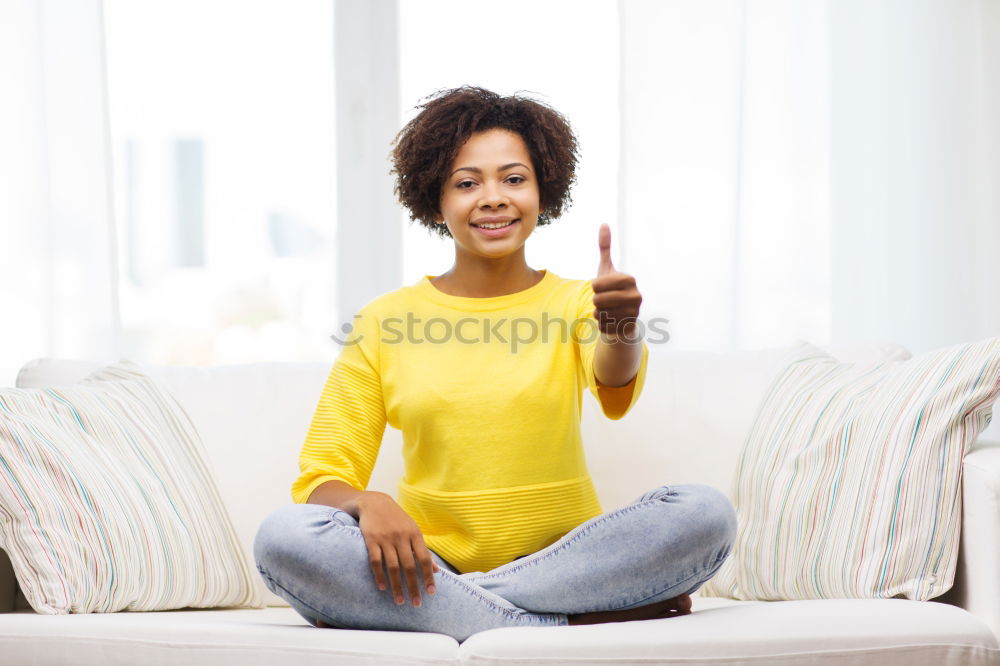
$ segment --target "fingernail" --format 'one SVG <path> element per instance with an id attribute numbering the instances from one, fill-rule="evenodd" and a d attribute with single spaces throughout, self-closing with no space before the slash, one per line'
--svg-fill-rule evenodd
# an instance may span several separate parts
<path id="1" fill-rule="evenodd" d="M 434 585 L 430 585 L 428 588 L 428 592 L 431 594 L 435 594 L 436 592 L 436 588 Z"/>
<path id="2" fill-rule="evenodd" d="M 420 607 L 421 605 L 421 599 L 418 597 L 413 600 L 413 603 L 414 607 Z"/>

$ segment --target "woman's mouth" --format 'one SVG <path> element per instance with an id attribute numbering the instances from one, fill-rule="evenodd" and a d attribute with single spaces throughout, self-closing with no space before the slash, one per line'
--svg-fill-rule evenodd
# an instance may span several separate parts
<path id="1" fill-rule="evenodd" d="M 508 234 L 514 226 L 520 222 L 520 219 L 516 219 L 501 227 L 495 228 L 480 227 L 475 224 L 471 225 L 480 233 L 486 237 L 491 238 L 495 238 L 504 236 Z"/>

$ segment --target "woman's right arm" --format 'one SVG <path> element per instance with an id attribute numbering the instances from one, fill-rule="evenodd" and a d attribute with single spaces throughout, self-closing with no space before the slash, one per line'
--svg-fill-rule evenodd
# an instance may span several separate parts
<path id="1" fill-rule="evenodd" d="M 371 491 L 360 491 L 343 481 L 337 480 L 330 480 L 319 485 L 309 496 L 306 503 L 325 505 L 340 509 L 348 513 L 357 520 L 360 516 L 358 501 L 362 495 L 367 495 Z"/>
<path id="2" fill-rule="evenodd" d="M 404 572 L 412 605 L 420 607 L 420 599 L 417 569 L 419 565 L 428 594 L 435 594 L 433 573 L 439 570 L 424 542 L 422 533 L 414 520 L 396 502 L 390 495 L 379 491 L 361 491 L 340 480 L 330 480 L 321 484 L 310 494 L 307 503 L 331 506 L 347 512 L 357 520 L 366 543 L 370 566 L 379 589 L 384 591 L 387 586 L 383 570 L 383 563 L 388 572 L 396 605 L 404 603 L 401 575 Z"/>

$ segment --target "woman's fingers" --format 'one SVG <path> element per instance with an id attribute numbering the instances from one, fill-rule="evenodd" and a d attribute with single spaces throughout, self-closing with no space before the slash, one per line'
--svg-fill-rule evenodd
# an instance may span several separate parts
<path id="1" fill-rule="evenodd" d="M 421 569 L 422 577 L 428 594 L 434 594 L 436 589 L 433 574 L 437 567 L 436 563 L 434 562 L 429 550 L 424 543 L 422 539 L 422 535 L 418 534 L 417 538 L 412 542 L 413 550 L 417 555 Z"/>
<path id="2" fill-rule="evenodd" d="M 377 585 L 380 590 L 386 590 L 387 584 L 384 573 L 383 567 L 382 548 L 376 543 L 368 543 L 367 547 L 369 555 L 370 566 Z"/>
<path id="3" fill-rule="evenodd" d="M 418 565 L 429 595 L 437 592 L 434 584 L 433 571 L 438 568 L 425 545 L 419 540 L 404 540 L 395 545 L 377 546 L 371 550 L 380 551 L 387 571 L 394 601 L 398 606 L 406 602 L 403 593 L 404 585 L 409 592 L 410 599 L 414 607 L 420 607 L 422 602 L 419 589 Z M 381 561 L 376 569 L 376 564 L 373 558 L 372 562 L 373 570 L 378 571 L 376 579 L 380 589 L 386 589 L 382 574 Z M 421 555 L 416 554 L 423 550 Z"/>
<path id="4" fill-rule="evenodd" d="M 417 574 L 417 559 L 415 555 L 409 538 L 402 538 L 397 544 L 397 550 L 400 562 L 400 567 L 405 577 L 405 583 L 408 590 L 411 601 L 414 607 L 419 607 L 421 602 L 420 597 L 419 582 Z"/>
<path id="5" fill-rule="evenodd" d="M 396 550 L 391 544 L 383 550 L 386 567 L 390 581 L 391 589 L 394 600 L 397 605 L 404 603 L 403 590 L 403 584 L 401 580 L 400 563 Z"/>

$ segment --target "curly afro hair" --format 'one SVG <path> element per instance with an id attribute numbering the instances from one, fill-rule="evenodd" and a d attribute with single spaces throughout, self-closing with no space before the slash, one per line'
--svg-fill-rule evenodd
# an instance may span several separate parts
<path id="1" fill-rule="evenodd" d="M 410 211 L 410 218 L 442 237 L 452 237 L 447 225 L 435 223 L 445 178 L 460 149 L 472 134 L 493 129 L 506 129 L 519 134 L 527 146 L 539 183 L 541 213 L 537 222 L 538 226 L 547 225 L 572 204 L 570 189 L 575 182 L 578 144 L 569 122 L 562 114 L 542 102 L 516 95 L 504 97 L 481 87 L 464 86 L 457 88 L 440 90 L 422 99 L 431 100 L 415 107 L 424 109 L 402 128 L 393 141 L 391 173 L 396 174 L 394 191 L 400 203 Z"/>

